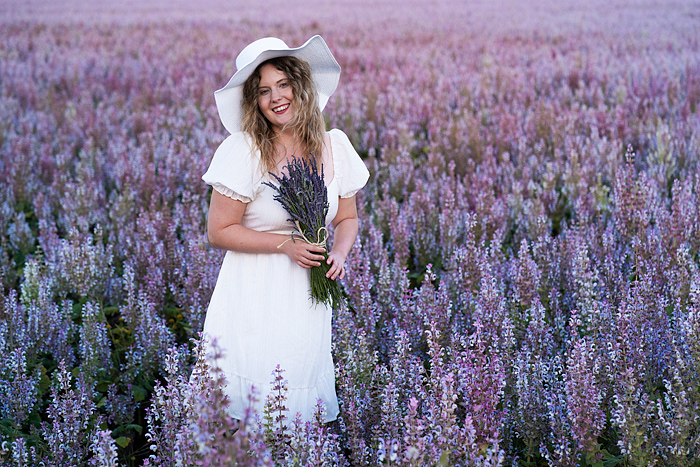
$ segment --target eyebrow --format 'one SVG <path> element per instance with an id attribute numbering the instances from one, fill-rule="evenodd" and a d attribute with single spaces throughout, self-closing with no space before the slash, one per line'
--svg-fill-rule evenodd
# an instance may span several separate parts
<path id="1" fill-rule="evenodd" d="M 283 81 L 287 81 L 290 79 L 288 78 L 284 78 L 279 80 L 274 84 L 278 84 Z M 270 86 L 260 86 L 259 84 L 258 89 L 264 88 L 268 88 Z"/>

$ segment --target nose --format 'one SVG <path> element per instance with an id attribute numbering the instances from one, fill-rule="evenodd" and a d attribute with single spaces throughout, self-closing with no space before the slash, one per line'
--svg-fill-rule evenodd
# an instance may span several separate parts
<path id="1" fill-rule="evenodd" d="M 273 86 L 271 90 L 271 100 L 274 102 L 280 99 L 280 93 L 279 89 L 275 86 Z"/>

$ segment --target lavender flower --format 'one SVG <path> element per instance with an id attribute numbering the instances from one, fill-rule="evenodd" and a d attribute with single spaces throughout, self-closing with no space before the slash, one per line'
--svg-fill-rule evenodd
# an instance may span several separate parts
<path id="1" fill-rule="evenodd" d="M 288 15 L 291 24 L 324 24 L 343 69 L 342 82 L 323 112 L 328 127 L 342 127 L 373 173 L 370 183 L 357 196 L 359 235 L 346 261 L 345 305 L 334 311 L 333 340 L 340 414 L 336 423 L 302 422 L 282 409 L 287 445 L 274 447 L 251 411 L 239 423 L 228 416 L 223 373 L 202 357 L 199 335 L 223 253 L 208 248 L 204 240 L 210 192 L 200 179 L 212 149 L 224 136 L 210 92 L 223 82 L 231 51 L 268 27 L 254 1 L 236 10 L 237 27 L 232 29 L 217 10 L 205 8 L 193 15 L 160 0 L 149 0 L 137 9 L 67 8 L 68 0 L 54 0 L 32 9 L 16 0 L 1 23 L 0 108 L 0 409 L 2 418 L 0 466 L 113 464 L 126 465 L 475 465 L 696 465 L 700 456 L 700 160 L 700 57 L 697 52 L 697 22 L 686 3 L 657 2 L 652 16 L 633 2 L 608 0 L 595 16 L 579 17 L 582 34 L 559 34 L 571 25 L 548 2 L 532 0 L 539 8 L 517 10 L 517 40 L 513 40 L 513 0 L 464 10 L 463 1 L 445 0 L 426 15 L 423 1 L 384 12 L 347 5 L 342 11 L 303 0 Z M 308 40 L 308 27 L 284 32 L 290 45 Z M 562 0 L 556 8 L 578 12 L 580 1 Z M 342 183 L 345 166 L 333 171 Z M 478 35 L 465 22 L 482 25 Z"/>
<path id="2" fill-rule="evenodd" d="M 287 172 L 280 177 L 272 173 L 269 174 L 277 181 L 278 185 L 268 182 L 263 182 L 277 192 L 273 198 L 281 204 L 291 217 L 289 221 L 296 225 L 297 233 L 305 240 L 312 244 L 326 247 L 326 242 L 328 235 L 326 228 L 326 216 L 329 208 L 327 190 L 323 177 L 323 166 L 319 173 L 315 156 L 311 154 L 311 159 L 292 156 L 292 160 L 286 165 Z M 316 301 L 338 309 L 343 299 L 339 283 L 326 277 L 330 266 L 323 260 L 320 266 L 312 267 L 310 273 L 311 297 Z M 324 251 L 323 255 L 326 260 L 328 256 Z"/>

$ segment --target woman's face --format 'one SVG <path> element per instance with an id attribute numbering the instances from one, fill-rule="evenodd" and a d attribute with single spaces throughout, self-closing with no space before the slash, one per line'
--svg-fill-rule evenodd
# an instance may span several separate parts
<path id="1" fill-rule="evenodd" d="M 267 63 L 260 68 L 260 81 L 257 92 L 258 100 L 258 106 L 265 117 L 270 123 L 275 132 L 279 132 L 283 126 L 291 120 L 294 114 L 292 86 L 285 73 L 279 70 L 274 65 Z"/>

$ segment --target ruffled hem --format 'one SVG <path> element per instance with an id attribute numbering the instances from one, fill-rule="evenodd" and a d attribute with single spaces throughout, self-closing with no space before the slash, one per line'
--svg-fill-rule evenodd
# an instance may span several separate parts
<path id="1" fill-rule="evenodd" d="M 319 399 L 325 404 L 326 414 L 324 422 L 336 421 L 339 411 L 339 407 L 335 390 L 335 374 L 331 372 L 319 377 L 314 387 L 304 388 L 288 388 L 286 393 L 287 397 L 285 405 L 289 410 L 287 416 L 290 424 L 299 412 L 302 421 L 311 421 L 314 417 L 314 410 Z M 262 418 L 266 398 L 271 391 L 270 383 L 260 384 L 238 375 L 224 372 L 228 383 L 223 387 L 224 393 L 230 398 L 231 404 L 228 409 L 229 416 L 241 420 L 246 410 L 250 406 L 249 397 L 252 387 L 255 387 L 256 395 L 259 399 L 252 406 L 253 410 Z"/>
<path id="2" fill-rule="evenodd" d="M 215 183 L 211 187 L 219 193 L 229 198 L 240 201 L 244 203 L 248 203 L 252 201 L 251 198 L 241 195 L 233 190 L 219 183 Z"/>
<path id="3" fill-rule="evenodd" d="M 349 198 L 353 196 L 359 192 L 360 190 L 361 189 L 357 189 L 346 193 L 347 194 L 341 195 L 340 194 L 340 198 Z"/>
<path id="4" fill-rule="evenodd" d="M 255 198 L 258 184 L 259 160 L 259 153 L 253 149 L 245 133 L 235 133 L 226 138 L 217 148 L 207 171 L 202 177 L 204 181 L 226 196 L 246 202 L 250 202 Z"/>
<path id="5" fill-rule="evenodd" d="M 260 185 L 267 175 L 260 173 L 260 158 L 259 151 L 253 149 L 248 136 L 243 133 L 235 133 L 226 138 L 217 149 L 207 171 L 202 177 L 204 181 L 225 196 L 248 203 L 255 199 L 261 189 Z M 369 177 L 369 172 L 366 166 L 352 145 L 345 133 L 338 129 L 332 129 L 329 133 L 331 141 L 331 149 L 334 165 L 334 178 L 337 182 L 339 193 L 342 198 L 348 198 L 354 195 L 366 184 Z"/>

